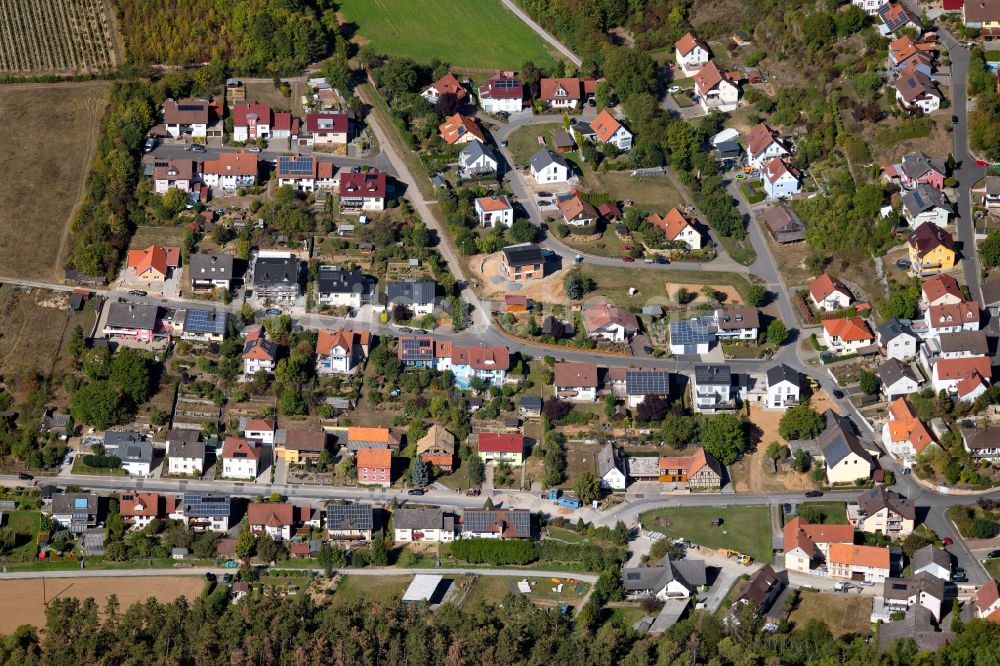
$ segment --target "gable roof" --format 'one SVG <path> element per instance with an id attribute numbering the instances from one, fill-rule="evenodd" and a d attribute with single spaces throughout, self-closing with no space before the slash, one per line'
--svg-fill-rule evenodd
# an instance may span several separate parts
<path id="1" fill-rule="evenodd" d="M 491 77 L 487 83 L 478 89 L 480 99 L 523 99 L 524 95 L 523 88 L 523 84 L 521 80 L 509 77 L 502 74 L 496 74 Z"/>
<path id="2" fill-rule="evenodd" d="M 603 109 L 590 124 L 590 126 L 598 140 L 605 142 L 609 141 L 622 126 L 621 123 L 610 114 L 607 109 Z"/>
<path id="3" fill-rule="evenodd" d="M 119 505 L 119 512 L 122 517 L 156 517 L 159 513 L 159 495 L 154 492 L 135 492 L 135 493 L 122 494 Z"/>
<path id="4" fill-rule="evenodd" d="M 1000 302 L 1000 279 L 994 278 L 983 282 L 981 286 L 982 294 L 984 305 L 988 307 L 996 305 Z"/>
<path id="5" fill-rule="evenodd" d="M 578 220 L 594 220 L 599 219 L 600 215 L 594 206 L 588 202 L 581 199 L 577 194 L 564 200 L 559 201 L 558 208 L 567 222 Z"/>
<path id="6" fill-rule="evenodd" d="M 938 345 L 942 353 L 964 353 L 975 356 L 980 355 L 986 355 L 990 352 L 987 332 L 983 330 L 975 331 L 962 331 L 951 333 L 941 333 L 938 337 Z"/>
<path id="7" fill-rule="evenodd" d="M 978 302 L 974 301 L 944 304 L 931 306 L 928 310 L 927 319 L 931 329 L 974 323 L 978 326 L 980 319 L 980 311 Z"/>
<path id="8" fill-rule="evenodd" d="M 234 257 L 228 254 L 198 253 L 189 255 L 188 262 L 188 272 L 192 280 L 199 279 L 232 279 L 234 275 Z"/>
<path id="9" fill-rule="evenodd" d="M 914 553 L 911 559 L 911 570 L 918 573 L 923 569 L 935 564 L 945 569 L 950 572 L 951 568 L 951 557 L 947 551 L 932 544 L 928 544 Z"/>
<path id="10" fill-rule="evenodd" d="M 151 331 L 155 329 L 159 314 L 158 306 L 138 303 L 118 302 L 111 302 L 109 306 L 108 315 L 106 319 L 106 326 L 117 328 L 145 330 Z"/>
<path id="11" fill-rule="evenodd" d="M 499 534 L 506 538 L 531 538 L 531 512 L 526 509 L 465 509 L 463 513 L 463 532 L 485 533 L 489 532 Z"/>
<path id="12" fill-rule="evenodd" d="M 437 508 L 398 508 L 393 513 L 393 529 L 428 530 L 439 530 L 444 529 L 454 531 L 454 517 L 445 514 L 444 510 Z"/>
<path id="13" fill-rule="evenodd" d="M 726 74 L 719 68 L 714 60 L 711 60 L 696 73 L 693 77 L 696 90 L 703 96 L 727 79 Z"/>
<path id="14" fill-rule="evenodd" d="M 955 213 L 954 208 L 949 204 L 945 195 L 942 191 L 937 189 L 926 183 L 920 183 L 912 190 L 902 195 L 902 203 L 907 212 L 913 216 L 938 208 L 945 210 L 951 214 Z"/>
<path id="15" fill-rule="evenodd" d="M 134 269 L 138 276 L 150 269 L 153 269 L 162 275 L 166 276 L 168 268 L 167 257 L 167 253 L 165 249 L 154 244 L 142 250 L 128 250 L 127 266 Z"/>
<path id="16" fill-rule="evenodd" d="M 828 562 L 873 568 L 890 569 L 890 550 L 887 548 L 858 545 L 851 543 L 831 543 L 829 551 Z"/>
<path id="17" fill-rule="evenodd" d="M 166 163 L 155 162 L 153 173 L 155 180 L 185 180 L 189 181 L 193 178 L 195 171 L 195 163 L 191 160 L 172 159 L 165 162 Z"/>
<path id="18" fill-rule="evenodd" d="M 870 463 L 872 462 L 870 454 L 865 450 L 857 436 L 845 424 L 846 419 L 842 419 L 834 416 L 831 420 L 832 422 L 816 441 L 826 462 L 827 468 L 834 467 L 846 458 L 852 453 Z"/>
<path id="19" fill-rule="evenodd" d="M 344 112 L 326 112 L 322 113 L 310 113 L 306 115 L 306 128 L 309 133 L 334 133 L 343 134 L 347 133 L 349 129 L 350 117 L 348 113 Z"/>
<path id="20" fill-rule="evenodd" d="M 661 217 L 657 213 L 653 213 L 645 217 L 647 221 L 659 227 L 663 232 L 668 241 L 674 242 L 684 230 L 688 228 L 693 228 L 692 222 L 686 217 L 675 207 L 670 210 L 666 215 Z"/>
<path id="21" fill-rule="evenodd" d="M 772 185 L 787 175 L 797 180 L 800 176 L 799 171 L 792 167 L 781 157 L 775 157 L 764 166 L 763 174 Z"/>
<path id="22" fill-rule="evenodd" d="M 569 78 L 541 78 L 540 83 L 540 98 L 545 101 L 572 100 L 582 100 L 588 94 L 592 93 L 597 81 L 593 79 Z"/>
<path id="23" fill-rule="evenodd" d="M 386 287 L 387 302 L 391 305 L 399 302 L 405 305 L 410 304 L 422 304 L 433 303 L 436 289 L 436 285 L 433 281 L 425 280 L 419 281 L 412 279 L 401 280 L 389 282 Z"/>
<path id="24" fill-rule="evenodd" d="M 380 427 L 352 427 L 348 428 L 347 436 L 348 441 L 371 442 L 385 443 L 388 447 L 391 438 L 389 429 Z"/>
<path id="25" fill-rule="evenodd" d="M 912 520 L 916 519 L 916 508 L 913 499 L 905 498 L 881 485 L 877 485 L 873 488 L 862 492 L 857 501 L 859 507 L 869 516 L 886 508 L 906 519 Z"/>
<path id="26" fill-rule="evenodd" d="M 543 265 L 545 261 L 541 248 L 537 245 L 529 243 L 505 247 L 501 249 L 508 266 Z"/>
<path id="27" fill-rule="evenodd" d="M 800 517 L 797 516 L 783 526 L 783 549 L 786 553 L 797 548 L 804 550 L 811 557 L 816 548 L 816 544 L 853 543 L 854 537 L 854 530 L 852 525 L 840 525 L 810 524 L 803 521 Z"/>
<path id="28" fill-rule="evenodd" d="M 694 589 L 705 584 L 705 563 L 701 560 L 684 560 L 674 561 L 667 555 L 653 566 L 639 567 L 628 567 L 622 569 L 622 579 L 623 587 L 626 592 L 641 592 L 647 590 L 659 591 L 672 582 L 676 581 L 689 589 Z"/>
<path id="29" fill-rule="evenodd" d="M 892 358 L 880 365 L 876 371 L 884 387 L 891 387 L 899 381 L 907 377 L 914 382 L 918 381 L 912 369 L 909 365 L 904 364 L 898 359 Z"/>
<path id="30" fill-rule="evenodd" d="M 781 232 L 802 232 L 804 229 L 804 225 L 800 218 L 785 203 L 778 206 L 773 206 L 766 209 L 763 214 L 763 218 L 765 223 L 773 234 Z"/>
<path id="31" fill-rule="evenodd" d="M 688 32 L 680 39 L 675 42 L 675 49 L 683 56 L 685 56 L 697 47 L 700 46 L 703 50 L 708 51 L 708 47 L 701 40 L 697 38 L 690 32 Z"/>
<path id="32" fill-rule="evenodd" d="M 934 365 L 933 371 L 936 378 L 940 380 L 953 381 L 969 378 L 977 374 L 982 377 L 987 379 L 991 377 L 991 371 L 990 358 L 986 356 L 975 356 L 966 358 L 939 359 Z"/>
<path id="33" fill-rule="evenodd" d="M 423 91 L 425 93 L 432 89 L 436 90 L 438 97 L 448 93 L 454 94 L 458 100 L 462 99 L 469 93 L 460 83 L 451 72 L 448 72 L 437 81 Z"/>
<path id="34" fill-rule="evenodd" d="M 243 350 L 242 359 L 268 360 L 273 361 L 277 358 L 278 344 L 260 337 L 256 337 L 245 342 Z"/>
<path id="35" fill-rule="evenodd" d="M 275 435 L 275 446 L 290 450 L 305 452 L 319 453 L 325 449 L 327 436 L 325 431 L 320 431 L 296 429 L 288 429 L 282 428 L 277 431 Z"/>
<path id="36" fill-rule="evenodd" d="M 605 302 L 595 304 L 583 311 L 582 316 L 584 326 L 587 332 L 593 332 L 610 325 L 617 325 L 625 328 L 627 332 L 636 332 L 639 328 L 637 316 L 615 304 Z"/>
<path id="37" fill-rule="evenodd" d="M 613 470 L 617 470 L 622 473 L 622 467 L 616 450 L 613 443 L 607 442 L 599 452 L 597 458 L 597 462 L 599 474 L 599 478 L 604 478 L 607 474 Z"/>
<path id="38" fill-rule="evenodd" d="M 810 293 L 816 301 L 822 301 L 835 292 L 841 293 L 847 296 L 850 301 L 854 299 L 852 292 L 838 279 L 832 278 L 828 273 L 824 273 L 809 284 L 809 289 Z"/>
<path id="39" fill-rule="evenodd" d="M 247 510 L 248 522 L 250 526 L 259 526 L 275 528 L 294 525 L 294 505 L 287 503 L 267 503 L 261 502 L 249 504 Z"/>
<path id="40" fill-rule="evenodd" d="M 757 308 L 737 306 L 728 306 L 715 310 L 715 319 L 719 330 L 724 331 L 735 330 L 756 329 L 760 328 L 760 314 Z"/>
<path id="41" fill-rule="evenodd" d="M 495 163 L 498 161 L 491 148 L 481 141 L 472 141 L 465 144 L 464 148 L 459 152 L 459 159 L 462 164 L 467 166 L 475 163 L 484 157 Z"/>
<path id="42" fill-rule="evenodd" d="M 255 101 L 248 102 L 238 103 L 233 105 L 231 112 L 234 127 L 249 127 L 250 120 L 254 120 L 256 124 L 270 125 L 271 111 L 269 105 Z"/>
<path id="43" fill-rule="evenodd" d="M 362 448 L 357 451 L 357 468 L 391 468 L 392 451 L 387 448 Z"/>
<path id="44" fill-rule="evenodd" d="M 501 453 L 523 453 L 524 449 L 524 436 L 521 434 L 497 433 L 480 433 L 478 440 L 478 449 L 480 452 Z"/>
<path id="45" fill-rule="evenodd" d="M 844 341 L 853 342 L 873 339 L 874 337 L 866 321 L 860 317 L 827 319 L 823 320 L 824 329 L 830 336 L 837 337 Z"/>
<path id="46" fill-rule="evenodd" d="M 470 133 L 477 140 L 481 142 L 485 142 L 485 136 L 477 120 L 473 117 L 456 114 L 445 118 L 445 122 L 439 125 L 439 130 L 444 141 L 450 145 L 454 144 Z"/>
<path id="47" fill-rule="evenodd" d="M 782 363 L 779 363 L 768 368 L 766 372 L 766 379 L 768 387 L 774 386 L 782 382 L 786 381 L 797 387 L 801 388 L 801 382 L 798 371 Z"/>
<path id="48" fill-rule="evenodd" d="M 925 95 L 932 95 L 940 98 L 942 95 L 934 82 L 927 76 L 918 70 L 912 68 L 903 72 L 895 83 L 896 90 L 905 102 L 910 103 Z"/>
<path id="49" fill-rule="evenodd" d="M 897 338 L 903 336 L 908 336 L 912 338 L 918 339 L 918 337 L 909 325 L 903 323 L 897 318 L 893 317 L 883 322 L 876 327 L 876 331 L 883 343 Z"/>
<path id="50" fill-rule="evenodd" d="M 225 439 L 222 454 L 222 458 L 246 459 L 257 460 L 259 455 L 259 450 L 247 440 L 239 437 L 230 436 Z"/>
<path id="51" fill-rule="evenodd" d="M 372 505 L 367 503 L 357 503 L 353 504 L 330 504 L 326 505 L 327 528 L 331 530 L 355 530 L 359 531 L 372 530 L 374 526 L 374 509 Z"/>
<path id="52" fill-rule="evenodd" d="M 341 197 L 354 198 L 371 198 L 382 199 L 386 197 L 388 183 L 386 174 L 374 167 L 366 171 L 346 171 L 340 174 L 339 193 Z"/>
<path id="53" fill-rule="evenodd" d="M 943 246 L 948 249 L 954 251 L 955 247 L 952 235 L 948 232 L 934 224 L 929 222 L 925 222 L 920 225 L 908 235 L 907 240 L 908 244 L 915 249 L 918 257 L 922 257 L 934 250 L 939 246 Z"/>
<path id="54" fill-rule="evenodd" d="M 258 162 L 256 154 L 241 151 L 239 152 L 221 152 L 215 160 L 205 160 L 202 165 L 202 174 L 221 175 L 256 176 L 258 171 Z"/>
<path id="55" fill-rule="evenodd" d="M 593 363 L 557 362 L 554 366 L 554 386 L 561 387 L 591 387 L 595 388 L 598 386 L 597 369 L 597 365 Z"/>
<path id="56" fill-rule="evenodd" d="M 548 149 L 543 147 L 538 150 L 532 157 L 530 161 L 532 171 L 538 172 L 553 164 L 568 169 L 568 165 L 564 158 Z"/>
<path id="57" fill-rule="evenodd" d="M 938 273 L 923 281 L 921 287 L 924 295 L 928 302 L 933 303 L 939 299 L 947 295 L 953 296 L 960 301 L 965 301 L 965 296 L 961 289 L 957 280 L 950 275 Z"/>
<path id="58" fill-rule="evenodd" d="M 765 152 L 768 147 L 773 143 L 778 143 L 787 152 L 777 132 L 764 123 L 760 123 L 749 131 L 747 138 L 747 147 L 752 157 L 755 157 Z"/>
<path id="59" fill-rule="evenodd" d="M 168 125 L 185 125 L 208 124 L 209 104 L 206 100 L 194 98 L 184 98 L 178 100 L 168 99 L 164 102 L 163 111 L 164 123 Z"/>
<path id="60" fill-rule="evenodd" d="M 363 347 L 369 345 L 370 335 L 370 331 L 358 331 L 339 328 L 334 331 L 322 330 L 318 334 L 316 346 L 316 353 L 319 355 L 329 355 L 334 349 L 339 348 L 343 349 L 348 352 L 352 350 L 355 344 L 361 345 Z"/>
<path id="61" fill-rule="evenodd" d="M 426 435 L 419 440 L 416 444 L 417 455 L 419 455 L 431 450 L 444 450 L 454 455 L 456 444 L 455 436 L 445 428 L 434 423 L 428 430 Z"/>

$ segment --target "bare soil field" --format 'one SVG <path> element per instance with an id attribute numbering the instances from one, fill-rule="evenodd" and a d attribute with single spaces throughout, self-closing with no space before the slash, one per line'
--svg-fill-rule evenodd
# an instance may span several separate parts
<path id="1" fill-rule="evenodd" d="M 82 599 L 94 598 L 103 609 L 109 595 L 116 594 L 123 610 L 133 603 L 154 596 L 159 602 L 169 602 L 181 596 L 196 597 L 203 589 L 204 579 L 198 576 L 163 576 L 165 577 L 123 578 L 96 577 L 92 578 L 43 579 L 12 580 L 0 581 L 0 633 L 9 634 L 23 623 L 43 627 L 46 621 L 45 614 L 46 602 L 56 598 L 75 597 Z"/>
<path id="2" fill-rule="evenodd" d="M 479 294 L 483 299 L 502 300 L 506 294 L 514 293 L 525 296 L 532 300 L 547 303 L 564 303 L 566 298 L 563 286 L 565 271 L 554 272 L 541 279 L 516 283 L 508 281 L 503 271 L 499 253 L 492 255 L 476 255 L 469 258 L 467 264 L 471 275 L 479 279 Z"/>
<path id="3" fill-rule="evenodd" d="M 0 275 L 15 277 L 61 278 L 62 257 L 72 215 L 84 192 L 84 184 L 93 155 L 107 96 L 107 82 L 87 82 L 72 85 L 0 86 L 0 142 L 5 146 L 0 155 L 0 172 L 17 176 L 6 178 L 0 188 Z"/>
<path id="4" fill-rule="evenodd" d="M 687 289 L 690 294 L 698 296 L 690 302 L 694 304 L 706 301 L 705 295 L 701 293 L 701 289 L 704 288 L 705 284 L 685 283 L 668 283 L 666 287 L 669 298 L 676 303 L 676 293 L 682 288 Z M 726 286 L 712 285 L 716 292 L 726 295 L 722 302 L 725 304 L 734 304 L 742 302 L 742 298 L 736 289 L 730 286 Z"/>
<path id="5" fill-rule="evenodd" d="M 788 442 L 779 435 L 779 424 L 784 412 L 765 409 L 759 405 L 750 406 L 750 420 L 760 431 L 759 439 L 756 443 L 756 450 L 743 458 L 744 469 L 743 473 L 734 474 L 734 486 L 737 492 L 759 492 L 809 490 L 815 489 L 815 485 L 807 474 L 801 474 L 793 472 L 784 473 L 779 470 L 777 474 L 773 474 L 768 466 L 765 453 L 768 443 L 777 441 L 784 445 Z"/>

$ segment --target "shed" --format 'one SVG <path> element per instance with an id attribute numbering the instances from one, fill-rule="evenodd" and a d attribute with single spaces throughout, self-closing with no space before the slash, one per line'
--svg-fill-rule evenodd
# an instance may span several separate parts
<path id="1" fill-rule="evenodd" d="M 403 604 L 407 606 L 418 606 L 432 603 L 443 579 L 443 575 L 437 575 L 417 574 L 405 592 L 402 599 Z"/>
<path id="2" fill-rule="evenodd" d="M 553 146 L 558 153 L 567 153 L 575 148 L 575 142 L 568 132 L 560 130 L 553 135 Z"/>
<path id="3" fill-rule="evenodd" d="M 171 549 L 171 555 L 172 559 L 177 560 L 183 560 L 189 553 L 189 549 L 182 547 L 176 547 Z"/>

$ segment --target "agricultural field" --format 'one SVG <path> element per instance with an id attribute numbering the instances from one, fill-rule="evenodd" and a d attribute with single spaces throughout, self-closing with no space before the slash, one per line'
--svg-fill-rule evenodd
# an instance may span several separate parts
<path id="1" fill-rule="evenodd" d="M 478 0 L 472 3 L 465 0 L 345 0 L 340 7 L 341 20 L 355 31 L 354 42 L 371 45 L 375 51 L 389 55 L 408 57 L 424 65 L 436 58 L 458 67 L 519 69 L 524 62 L 531 61 L 540 66 L 550 66 L 554 60 L 541 38 L 524 23 L 502 7 L 499 0 Z"/>
<path id="2" fill-rule="evenodd" d="M 27 278 L 61 278 L 71 219 L 76 205 L 83 197 L 85 180 L 91 163 L 107 100 L 107 83 L 96 81 L 52 86 L 6 86 L 0 89 L 0 142 L 5 148 L 0 154 L 0 173 L 17 174 L 16 178 L 6 179 L 0 189 L 0 276 Z"/>
<path id="3" fill-rule="evenodd" d="M 114 22 L 103 0 L 0 0 L 0 75 L 78 74 L 100 72 L 116 65 L 121 59 Z"/>

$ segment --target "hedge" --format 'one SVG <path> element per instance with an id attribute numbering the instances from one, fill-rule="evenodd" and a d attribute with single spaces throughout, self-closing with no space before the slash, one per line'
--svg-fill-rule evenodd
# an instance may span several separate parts
<path id="1" fill-rule="evenodd" d="M 451 543 L 450 554 L 456 558 L 471 563 L 485 563 L 495 565 L 521 565 L 530 563 L 537 559 L 537 554 L 531 542 L 526 540 L 517 540 L 505 541 L 490 539 L 463 539 Z"/>
<path id="2" fill-rule="evenodd" d="M 83 460 L 84 464 L 90 467 L 99 468 L 117 468 L 121 466 L 121 460 L 118 456 L 96 455 L 84 455 Z"/>

